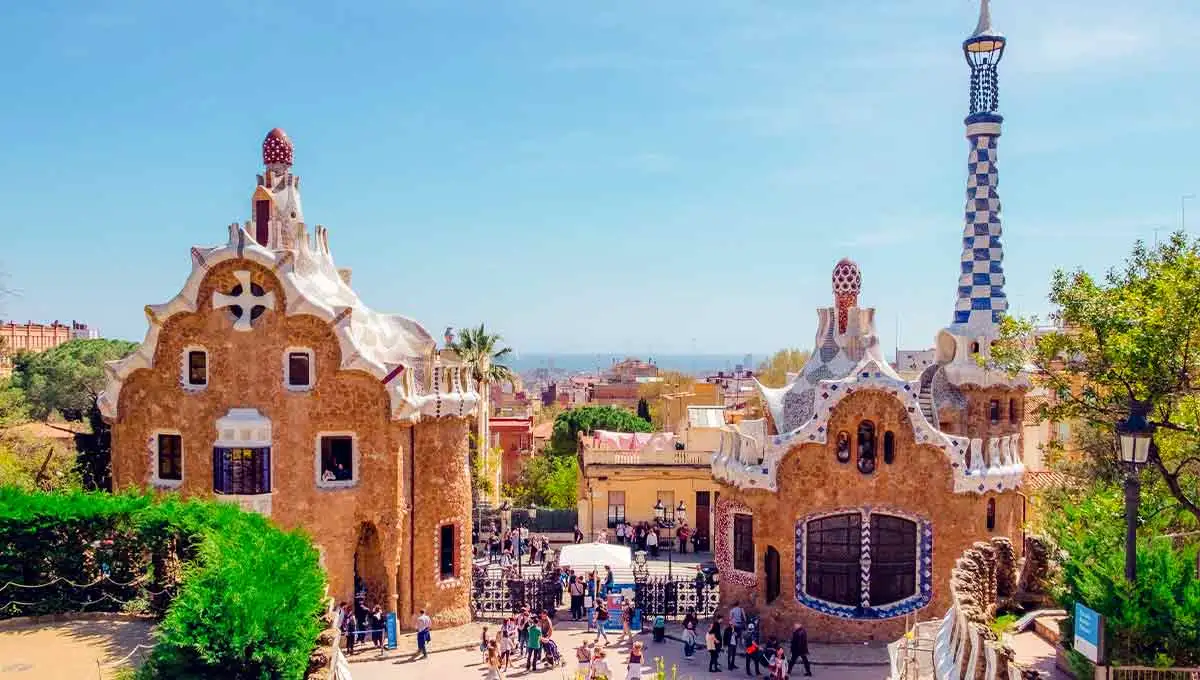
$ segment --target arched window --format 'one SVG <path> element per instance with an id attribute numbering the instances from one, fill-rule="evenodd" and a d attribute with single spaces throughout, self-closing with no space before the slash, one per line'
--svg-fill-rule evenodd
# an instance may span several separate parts
<path id="1" fill-rule="evenodd" d="M 836 447 L 836 452 L 837 460 L 842 463 L 848 463 L 851 457 L 850 448 L 850 437 L 848 433 L 844 431 L 840 431 L 837 436 Z"/>
<path id="2" fill-rule="evenodd" d="M 801 604 L 843 617 L 869 619 L 880 617 L 880 607 L 886 607 L 890 617 L 896 615 L 891 605 L 905 601 L 908 611 L 928 603 L 931 591 L 928 586 L 929 578 L 918 570 L 922 557 L 929 558 L 930 545 L 921 541 L 917 521 L 900 516 L 853 510 L 846 513 L 814 518 L 803 523 L 803 545 L 798 538 L 797 555 L 803 555 L 803 564 L 797 564 L 797 598 Z"/>
<path id="3" fill-rule="evenodd" d="M 837 515 L 809 521 L 807 525 L 807 539 L 805 557 L 805 591 L 807 595 L 834 603 L 857 606 L 861 603 L 861 513 Z"/>
<path id="4" fill-rule="evenodd" d="M 916 594 L 917 538 L 916 523 L 900 517 L 871 513 L 870 522 L 872 556 L 869 584 L 870 605 L 876 607 L 899 601 Z"/>
<path id="5" fill-rule="evenodd" d="M 259 199 L 255 201 L 254 211 L 255 215 L 255 239 L 259 244 L 264 246 L 268 245 L 269 236 L 270 200 Z"/>
<path id="6" fill-rule="evenodd" d="M 979 354 L 980 346 L 978 342 L 972 342 L 970 348 L 971 354 Z"/>
<path id="7" fill-rule="evenodd" d="M 1019 417 L 1016 399 L 1010 398 L 1008 403 L 1009 415 L 1010 424 L 1017 424 L 1019 421 Z"/>
<path id="8" fill-rule="evenodd" d="M 876 462 L 875 458 L 876 440 L 876 432 L 874 423 L 868 420 L 860 421 L 857 432 L 857 452 L 858 456 L 857 463 L 859 471 L 864 474 L 874 473 Z"/>
<path id="9" fill-rule="evenodd" d="M 885 431 L 883 439 L 883 457 L 884 463 L 889 465 L 893 463 L 895 458 L 895 437 L 893 431 Z"/>
<path id="10" fill-rule="evenodd" d="M 990 531 L 994 530 L 995 526 L 995 499 L 988 499 L 986 509 L 986 528 Z"/>

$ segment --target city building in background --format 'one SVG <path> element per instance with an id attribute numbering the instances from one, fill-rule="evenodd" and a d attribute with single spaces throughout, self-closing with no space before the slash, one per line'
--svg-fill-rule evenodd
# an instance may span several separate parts
<path id="1" fill-rule="evenodd" d="M 63 324 L 56 320 L 48 324 L 36 323 L 29 321 L 22 323 L 11 321 L 0 324 L 0 377 L 8 377 L 12 371 L 12 356 L 20 352 L 43 352 L 75 339 L 99 339 L 98 330 L 83 323 L 72 321 L 69 325 Z"/>

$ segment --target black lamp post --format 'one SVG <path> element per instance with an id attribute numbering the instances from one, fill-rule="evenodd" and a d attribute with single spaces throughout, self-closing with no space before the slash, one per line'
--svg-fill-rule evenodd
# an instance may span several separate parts
<path id="1" fill-rule="evenodd" d="M 1126 528 L 1126 546 L 1125 575 L 1128 582 L 1133 583 L 1136 579 L 1136 540 L 1137 516 L 1140 503 L 1140 481 L 1138 475 L 1140 468 L 1147 463 L 1153 440 L 1153 428 L 1146 420 L 1147 405 L 1136 401 L 1131 404 L 1130 415 L 1124 423 L 1117 424 L 1119 457 L 1126 470 L 1125 482 Z"/>
<path id="2" fill-rule="evenodd" d="M 528 554 L 528 563 L 531 567 L 533 564 L 533 551 L 531 545 L 533 538 L 533 524 L 537 514 L 537 507 L 535 503 L 531 503 L 527 512 L 529 532 L 530 534 L 530 545 L 526 545 L 526 549 Z"/>

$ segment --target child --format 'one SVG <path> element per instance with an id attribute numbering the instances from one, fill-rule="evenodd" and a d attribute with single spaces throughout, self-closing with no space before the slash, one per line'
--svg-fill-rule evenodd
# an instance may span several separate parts
<path id="1" fill-rule="evenodd" d="M 592 658 L 592 650 L 588 642 L 584 641 L 580 646 L 576 648 L 576 654 L 579 667 L 579 674 L 586 674 L 590 669 L 590 665 Z"/>
<path id="2" fill-rule="evenodd" d="M 487 676 L 487 680 L 503 680 L 500 670 L 500 662 L 498 652 L 494 645 L 489 645 L 486 654 Z"/>
<path id="3" fill-rule="evenodd" d="M 642 641 L 635 641 L 630 650 L 629 655 L 628 670 L 626 680 L 641 680 L 642 676 L 643 667 L 642 663 L 644 658 L 643 645 Z"/>
<path id="4" fill-rule="evenodd" d="M 500 635 L 500 648 L 499 650 L 500 660 L 505 671 L 509 670 L 510 660 L 515 644 L 517 629 L 513 617 L 509 616 L 501 626 Z"/>
<path id="5" fill-rule="evenodd" d="M 787 668 L 784 649 L 780 646 L 776 651 L 769 664 L 768 678 L 771 680 L 784 680 L 787 676 Z"/>
<path id="6" fill-rule="evenodd" d="M 489 627 L 485 624 L 482 628 L 480 640 L 479 649 L 482 655 L 482 659 L 481 663 L 486 665 L 488 662 L 489 651 L 488 653 L 488 633 Z"/>
<path id="7" fill-rule="evenodd" d="M 601 648 L 597 648 L 591 663 L 590 672 L 590 680 L 609 680 L 609 669 L 605 657 L 605 651 Z"/>

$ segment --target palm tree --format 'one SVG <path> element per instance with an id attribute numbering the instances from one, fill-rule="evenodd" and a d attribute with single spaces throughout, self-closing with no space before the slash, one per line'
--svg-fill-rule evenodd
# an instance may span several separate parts
<path id="1" fill-rule="evenodd" d="M 513 352 L 509 347 L 499 347 L 502 340 L 500 335 L 486 333 L 484 323 L 477 328 L 468 328 L 462 331 L 457 338 L 450 341 L 449 346 L 465 365 L 469 367 L 480 397 L 478 413 L 476 419 L 477 455 L 490 457 L 490 440 L 488 424 L 490 412 L 490 386 L 495 383 L 506 382 L 515 387 L 516 376 L 511 368 L 501 362 Z M 493 481 L 493 497 L 499 493 L 499 479 Z M 499 470 L 497 465 L 497 478 Z"/>

